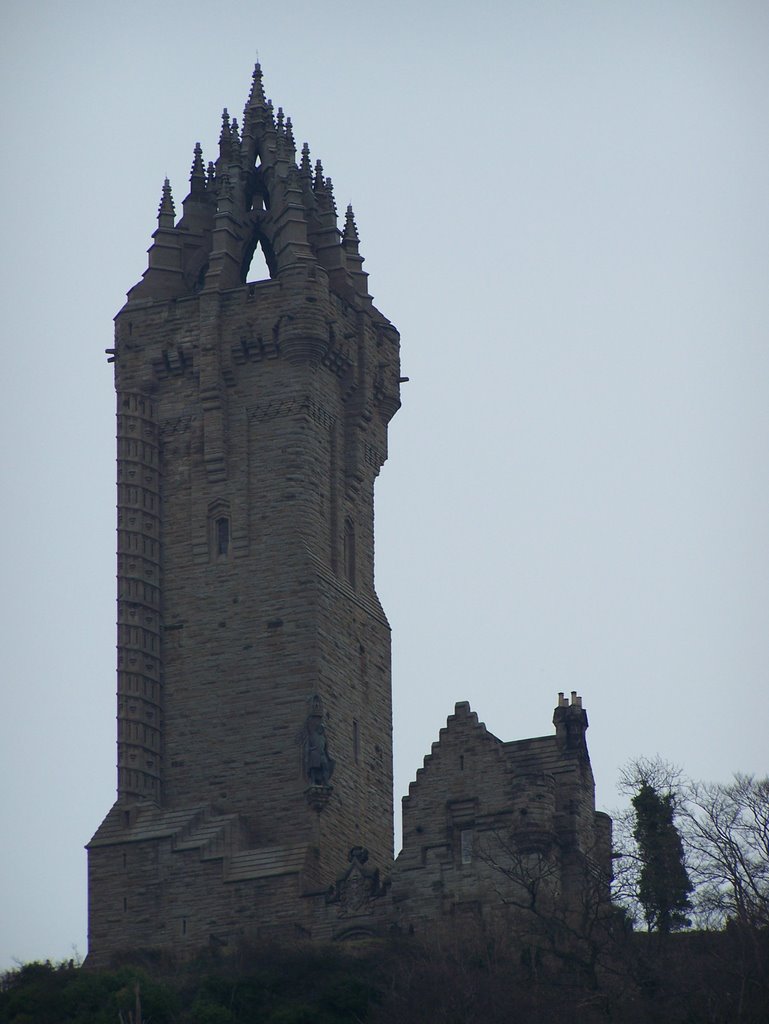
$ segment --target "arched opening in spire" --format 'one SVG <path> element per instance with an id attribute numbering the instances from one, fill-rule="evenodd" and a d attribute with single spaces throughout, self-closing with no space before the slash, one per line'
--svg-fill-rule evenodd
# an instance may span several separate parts
<path id="1" fill-rule="evenodd" d="M 252 239 L 245 249 L 243 262 L 241 270 L 241 283 L 254 283 L 275 277 L 277 272 L 277 264 L 272 246 L 266 236 L 259 231 L 255 231 Z"/>

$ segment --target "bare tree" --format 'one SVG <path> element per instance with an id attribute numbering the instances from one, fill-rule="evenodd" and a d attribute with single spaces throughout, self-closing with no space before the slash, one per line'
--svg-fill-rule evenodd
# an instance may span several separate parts
<path id="1" fill-rule="evenodd" d="M 697 885 L 697 907 L 702 923 L 720 928 L 730 920 L 756 928 L 769 927 L 769 777 L 761 779 L 737 774 L 731 784 L 689 783 L 683 812 L 686 842 L 693 875 Z"/>
<path id="2" fill-rule="evenodd" d="M 497 880 L 494 886 L 506 919 L 509 933 L 523 949 L 533 978 L 538 972 L 538 965 L 549 960 L 568 968 L 568 975 L 561 975 L 561 983 L 575 985 L 581 1000 L 601 999 L 601 978 L 617 974 L 617 937 L 625 930 L 611 902 L 609 879 L 599 860 L 587 852 L 564 848 L 553 838 L 549 843 L 528 845 L 513 831 L 491 830 L 479 845 L 479 858 Z"/>

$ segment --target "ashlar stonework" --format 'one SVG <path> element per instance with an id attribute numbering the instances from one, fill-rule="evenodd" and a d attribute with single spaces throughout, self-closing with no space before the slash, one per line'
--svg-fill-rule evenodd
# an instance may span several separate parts
<path id="1" fill-rule="evenodd" d="M 206 166 L 199 144 L 194 149 L 189 191 L 177 220 L 170 184 L 164 184 L 147 270 L 116 317 L 114 350 L 118 463 L 118 780 L 116 801 L 89 844 L 89 965 L 101 966 L 131 951 L 151 949 L 186 957 L 209 945 L 225 948 L 251 936 L 334 938 L 399 929 L 417 930 L 462 905 L 495 906 L 499 869 L 511 855 L 504 842 L 540 852 L 554 868 L 554 895 L 579 887 L 585 863 L 609 876 L 609 820 L 595 814 L 592 776 L 583 735 L 588 722 L 577 697 L 556 708 L 556 736 L 504 744 L 486 731 L 466 704 L 459 704 L 404 800 L 404 849 L 393 862 L 392 743 L 390 628 L 374 588 L 374 482 L 387 456 L 387 426 L 400 404 L 399 334 L 370 299 L 352 207 L 339 228 L 331 180 L 305 144 L 297 155 L 291 121 L 266 98 L 257 64 L 241 125 L 224 110 L 217 159 Z M 259 248 L 271 276 L 251 281 L 248 273 Z"/>

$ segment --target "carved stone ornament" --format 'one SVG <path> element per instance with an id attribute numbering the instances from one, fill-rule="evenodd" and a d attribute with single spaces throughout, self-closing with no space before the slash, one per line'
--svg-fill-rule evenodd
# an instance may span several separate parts
<path id="1" fill-rule="evenodd" d="M 305 797 L 309 806 L 319 814 L 327 805 L 333 791 L 333 787 L 329 785 L 311 785 L 305 789 Z"/>
<path id="2" fill-rule="evenodd" d="M 332 888 L 327 897 L 328 902 L 337 904 L 337 915 L 342 918 L 357 916 L 368 912 L 373 900 L 384 894 L 385 889 L 380 883 L 378 870 L 369 870 L 365 867 L 369 854 L 365 847 L 353 847 L 349 853 L 350 867 Z"/>

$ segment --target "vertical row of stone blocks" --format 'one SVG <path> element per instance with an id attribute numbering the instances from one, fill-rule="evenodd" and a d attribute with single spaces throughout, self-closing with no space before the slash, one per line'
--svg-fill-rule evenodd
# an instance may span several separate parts
<path id="1" fill-rule="evenodd" d="M 124 798 L 161 800 L 162 740 L 160 581 L 161 566 L 160 543 L 160 495 L 158 430 L 153 403 L 138 393 L 118 395 L 117 431 L 118 467 L 118 793 Z"/>

